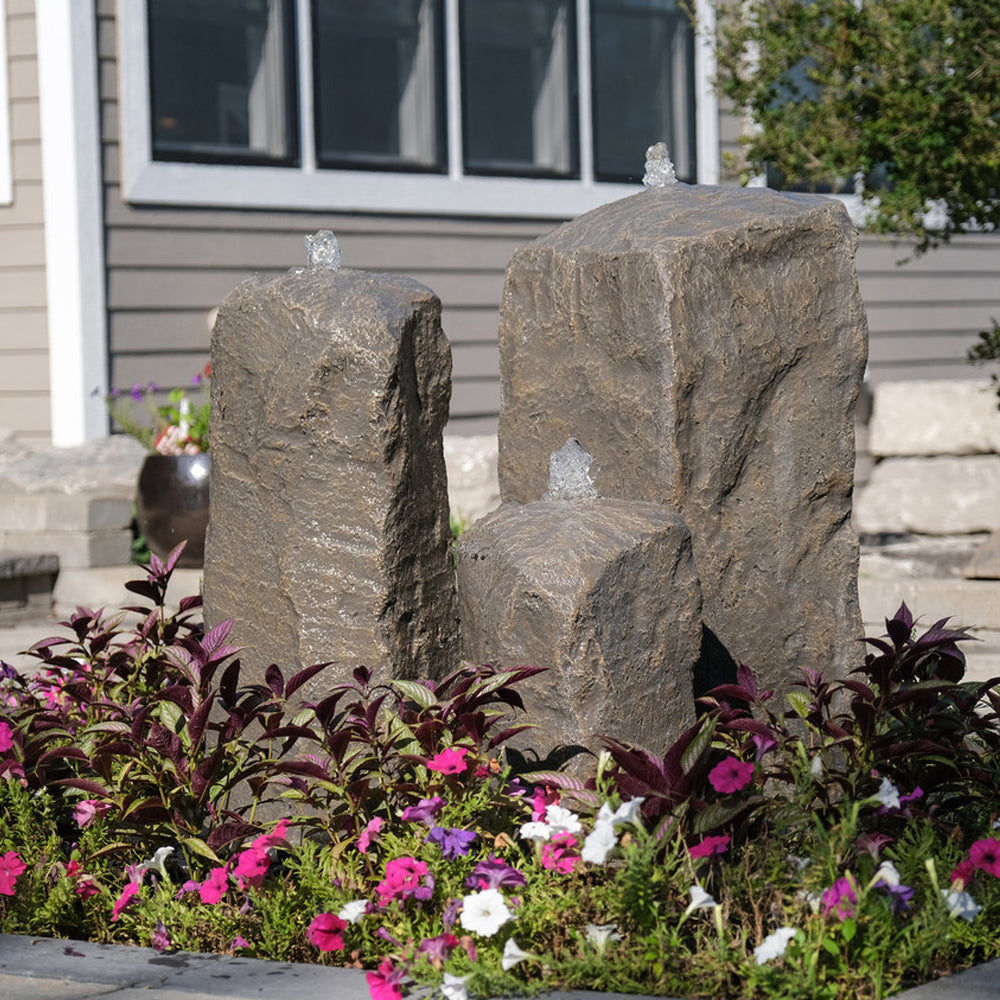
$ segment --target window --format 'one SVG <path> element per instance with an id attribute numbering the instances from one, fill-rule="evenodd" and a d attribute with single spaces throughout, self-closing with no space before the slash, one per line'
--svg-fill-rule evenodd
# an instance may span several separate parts
<path id="1" fill-rule="evenodd" d="M 648 144 L 666 140 L 681 180 L 716 182 L 715 103 L 707 83 L 712 72 L 707 46 L 699 46 L 681 0 L 119 0 L 124 192 L 129 201 L 287 208 L 550 216 L 567 217 L 635 191 Z"/>

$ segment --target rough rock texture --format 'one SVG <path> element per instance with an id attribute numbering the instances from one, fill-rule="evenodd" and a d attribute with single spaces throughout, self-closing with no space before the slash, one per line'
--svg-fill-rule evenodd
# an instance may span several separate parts
<path id="1" fill-rule="evenodd" d="M 407 278 L 345 270 L 311 269 L 273 279 L 258 276 L 238 286 L 221 305 L 212 340 L 212 449 L 211 510 L 205 562 L 206 617 L 211 625 L 233 617 L 232 639 L 246 647 L 242 660 L 258 674 L 273 661 L 286 670 L 330 659 L 337 663 L 312 682 L 314 690 L 364 664 L 382 676 L 433 676 L 454 664 L 458 646 L 442 434 L 450 397 L 451 352 L 440 326 L 440 303 L 430 290 Z"/>
<path id="2" fill-rule="evenodd" d="M 677 509 L 690 529 L 704 597 L 708 643 L 702 667 L 733 670 L 732 658 L 758 668 L 767 684 L 785 687 L 803 664 L 840 674 L 855 664 L 861 627 L 857 595 L 857 541 L 850 524 L 854 450 L 852 415 L 868 353 L 866 321 L 854 270 L 857 235 L 841 205 L 827 199 L 768 191 L 677 186 L 644 192 L 588 213 L 517 251 L 508 269 L 499 325 L 502 384 L 498 469 L 502 500 L 527 503 L 545 492 L 549 455 L 572 435 L 595 457 L 591 473 L 600 495 L 655 501 Z"/>
<path id="3" fill-rule="evenodd" d="M 1000 453 L 1000 415 L 995 388 L 988 379 L 956 381 L 933 380 L 882 383 L 875 387 L 869 434 L 869 451 L 876 456 L 926 456 Z"/>
<path id="4" fill-rule="evenodd" d="M 963 457 L 942 456 L 926 458 L 887 458 L 876 465 L 868 483 L 857 499 L 854 523 L 859 532 L 872 534 L 909 532 L 932 535 L 962 534 L 1000 530 L 1000 455 L 976 455 Z"/>
<path id="5" fill-rule="evenodd" d="M 536 665 L 551 668 L 520 686 L 528 719 L 538 727 L 520 737 L 518 745 L 534 749 L 542 758 L 559 745 L 584 745 L 599 751 L 599 735 L 610 735 L 662 750 L 695 719 L 691 673 L 701 645 L 701 595 L 687 528 L 677 514 L 658 504 L 608 499 L 571 502 L 542 500 L 528 505 L 505 504 L 476 523 L 459 541 L 458 586 L 464 657 L 503 666 Z"/>

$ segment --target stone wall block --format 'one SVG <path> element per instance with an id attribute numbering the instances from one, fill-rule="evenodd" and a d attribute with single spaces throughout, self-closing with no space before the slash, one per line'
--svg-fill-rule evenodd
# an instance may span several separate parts
<path id="1" fill-rule="evenodd" d="M 828 199 L 766 191 L 676 185 L 637 194 L 567 223 L 516 252 L 507 271 L 499 334 L 502 384 L 498 468 L 502 500 L 528 503 L 545 493 L 548 456 L 572 435 L 595 457 L 591 471 L 599 495 L 664 503 L 677 510 L 689 526 L 705 602 L 705 623 L 731 658 L 759 668 L 766 684 L 784 688 L 803 664 L 841 675 L 856 664 L 861 623 L 857 597 L 857 541 L 850 525 L 854 457 L 853 414 L 867 355 L 867 327 L 854 267 L 858 237 L 843 207 Z"/>
<path id="2" fill-rule="evenodd" d="M 862 533 L 908 533 L 935 535 L 967 534 L 1000 530 L 1000 455 L 974 455 L 961 457 L 954 456 L 886 458 L 877 464 L 866 487 L 858 497 L 854 518 L 855 528 Z"/>
<path id="3" fill-rule="evenodd" d="M 915 456 L 966 455 L 1000 453 L 1000 415 L 995 388 L 988 379 L 964 380 L 918 380 L 882 383 L 875 387 L 869 434 L 869 450 L 875 456 Z"/>
<path id="4" fill-rule="evenodd" d="M 205 563 L 206 618 L 211 624 L 233 617 L 232 639 L 246 647 L 242 660 L 258 673 L 273 661 L 288 670 L 331 659 L 337 664 L 312 683 L 323 686 L 364 664 L 382 677 L 433 676 L 451 667 L 458 651 L 445 467 L 441 440 L 450 397 L 451 351 L 440 325 L 440 303 L 430 290 L 406 277 L 317 268 L 272 279 L 259 276 L 239 285 L 222 303 L 213 335 L 211 512 Z"/>
<path id="5" fill-rule="evenodd" d="M 533 749 L 542 758 L 559 745 L 584 745 L 597 752 L 602 734 L 632 741 L 661 751 L 695 719 L 691 676 L 701 643 L 701 592 L 692 556 L 690 535 L 679 515 L 658 504 L 610 499 L 573 502 L 543 500 L 526 505 L 506 504 L 479 520 L 459 541 L 458 586 L 464 657 L 505 667 L 532 665 L 550 668 L 520 686 L 529 721 L 538 727 L 519 737 L 514 745 Z"/>

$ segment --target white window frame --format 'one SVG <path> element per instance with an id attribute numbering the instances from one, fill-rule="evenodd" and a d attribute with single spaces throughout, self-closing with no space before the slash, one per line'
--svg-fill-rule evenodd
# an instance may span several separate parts
<path id="1" fill-rule="evenodd" d="M 9 110 L 7 29 L 5 0 L 0 0 L 0 71 L 0 134 L 0 205 L 11 205 L 13 201 L 12 155 Z"/>
<path id="2" fill-rule="evenodd" d="M 636 192 L 640 185 L 597 182 L 593 177 L 589 37 L 589 0 L 576 0 L 578 35 L 580 178 L 576 180 L 469 176 L 462 173 L 461 109 L 459 87 L 458 16 L 459 0 L 444 0 L 448 172 L 439 175 L 317 168 L 313 130 L 308 0 L 295 0 L 299 27 L 298 48 L 300 167 L 241 166 L 154 161 L 152 155 L 146 0 L 118 0 L 122 176 L 123 198 L 131 203 L 326 211 L 554 218 L 567 218 Z M 711 84 L 715 69 L 711 40 L 712 12 L 710 0 L 697 0 L 699 29 L 696 41 L 695 74 L 698 180 L 702 185 L 719 183 L 718 103 Z"/>

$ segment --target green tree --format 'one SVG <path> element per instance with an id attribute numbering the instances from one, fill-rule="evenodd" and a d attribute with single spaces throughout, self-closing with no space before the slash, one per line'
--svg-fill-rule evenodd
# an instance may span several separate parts
<path id="1" fill-rule="evenodd" d="M 758 173 L 768 168 L 809 188 L 837 191 L 860 176 L 871 230 L 915 235 L 918 253 L 969 228 L 994 229 L 1000 222 L 1000 2 L 993 0 L 718 0 L 718 88 L 755 123 L 745 136 L 748 168 Z"/>

